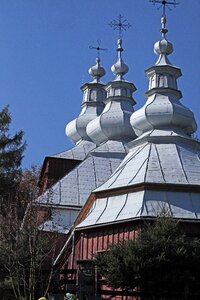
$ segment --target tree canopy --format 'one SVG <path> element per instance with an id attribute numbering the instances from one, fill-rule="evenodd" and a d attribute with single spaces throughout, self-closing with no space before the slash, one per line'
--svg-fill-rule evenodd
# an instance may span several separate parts
<path id="1" fill-rule="evenodd" d="M 200 240 L 197 238 L 188 238 L 185 234 L 181 232 L 177 221 L 167 217 L 160 217 L 153 223 L 146 223 L 139 231 L 136 240 L 122 242 L 116 245 L 110 247 L 109 251 L 97 254 L 95 262 L 101 275 L 105 277 L 107 285 L 115 289 L 121 288 L 123 291 L 130 290 L 139 291 L 139 295 L 154 297 L 154 299 L 191 299 L 191 292 L 194 299 L 199 299 L 200 291 Z"/>
<path id="2" fill-rule="evenodd" d="M 23 131 L 19 131 L 12 136 L 9 132 L 11 121 L 11 116 L 7 105 L 0 113 L 0 184 L 0 196 L 5 195 L 14 191 L 16 187 L 20 180 L 21 170 L 21 162 L 23 157 L 23 153 L 25 149 L 25 144 L 23 141 L 23 135 L 24 135 Z"/>
<path id="3" fill-rule="evenodd" d="M 53 269 L 53 263 L 55 258 L 57 246 L 60 238 L 50 232 L 43 232 L 43 228 L 40 219 L 41 206 L 37 199 L 39 191 L 37 184 L 38 172 L 38 168 L 32 166 L 32 169 L 23 171 L 20 182 L 17 188 L 16 192 L 11 200 L 3 204 L 6 209 L 6 216 L 0 216 L 0 292 L 2 299 L 34 300 L 40 296 L 47 294 L 48 290 L 50 286 Z M 51 209 L 48 213 L 51 214 Z"/>
<path id="4" fill-rule="evenodd" d="M 39 194 L 39 190 L 37 185 L 39 173 L 39 169 L 34 166 L 29 170 L 22 170 L 21 166 L 25 144 L 23 141 L 23 131 L 19 131 L 13 135 L 10 134 L 11 116 L 7 106 L 0 113 L 0 296 L 1 299 L 33 300 L 37 297 L 47 293 L 50 283 L 53 269 L 53 262 L 57 244 L 55 236 L 48 232 L 44 233 L 40 219 L 40 214 L 42 209 L 39 202 L 36 201 Z"/>

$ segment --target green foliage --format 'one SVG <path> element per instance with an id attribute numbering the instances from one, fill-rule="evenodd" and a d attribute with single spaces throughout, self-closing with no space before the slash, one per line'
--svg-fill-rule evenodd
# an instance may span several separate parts
<path id="1" fill-rule="evenodd" d="M 196 238 L 187 238 L 185 234 L 181 233 L 177 222 L 170 218 L 166 217 L 160 217 L 153 223 L 146 223 L 139 232 L 136 240 L 130 241 L 122 242 L 115 246 L 111 246 L 109 251 L 97 255 L 95 262 L 101 275 L 105 277 L 109 286 L 116 289 L 120 288 L 124 290 L 140 288 L 141 294 L 153 296 L 157 298 L 172 295 L 182 295 L 182 299 L 188 299 L 190 291 L 199 293 L 200 289 L 200 240 Z"/>
<path id="2" fill-rule="evenodd" d="M 11 118 L 9 110 L 7 105 L 0 113 L 0 183 L 1 181 L 0 188 L 0 196 L 7 194 L 14 191 L 20 179 L 21 171 L 21 162 L 23 157 L 23 153 L 25 148 L 25 144 L 23 142 L 23 131 L 18 132 L 12 136 L 9 133 L 9 129 L 11 122 Z"/>

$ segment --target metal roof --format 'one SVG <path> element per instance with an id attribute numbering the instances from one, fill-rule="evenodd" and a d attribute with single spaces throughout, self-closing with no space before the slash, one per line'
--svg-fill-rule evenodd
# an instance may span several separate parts
<path id="1" fill-rule="evenodd" d="M 76 228 L 80 228 L 101 225 L 105 224 L 132 220 L 138 218 L 155 217 L 159 215 L 159 213 L 163 211 L 163 209 L 169 213 L 174 218 L 185 219 L 200 220 L 200 194 L 187 192 L 156 191 L 145 190 L 147 191 L 142 191 L 127 193 L 110 197 L 100 198 L 95 201 L 88 214 L 85 219 Z"/>
<path id="2" fill-rule="evenodd" d="M 67 234 L 79 212 L 80 211 L 76 210 L 69 209 L 67 210 L 55 209 L 52 211 L 52 215 L 50 219 L 45 221 L 42 225 L 39 226 L 39 229 L 43 231 L 55 232 Z"/>
<path id="3" fill-rule="evenodd" d="M 84 160 L 86 156 L 87 156 L 90 151 L 96 148 L 96 144 L 92 143 L 94 142 L 83 140 L 81 140 L 80 143 L 79 143 L 72 148 L 63 152 L 53 155 L 52 157 L 62 158 L 65 159 L 69 159 Z"/>
<path id="4" fill-rule="evenodd" d="M 164 140 L 158 137 L 151 141 L 147 141 L 137 146 L 133 147 L 118 168 L 104 184 L 95 190 L 95 192 L 103 191 L 113 189 L 130 186 L 141 183 L 177 184 L 196 185 L 200 185 L 200 148 L 197 142 L 190 140 L 190 143 L 184 144 L 184 137 L 183 141 L 177 140 L 177 137 L 173 137 L 165 136 Z"/>
<path id="5" fill-rule="evenodd" d="M 85 202 L 92 191 L 97 187 L 105 182 L 115 170 L 125 156 L 127 151 L 123 143 L 118 141 L 110 141 L 92 151 L 89 156 L 48 190 L 37 199 L 42 203 L 45 203 L 69 206 L 67 205 L 78 206 L 82 206 Z"/>
<path id="6" fill-rule="evenodd" d="M 168 57 L 173 51 L 173 45 L 164 38 L 163 34 L 161 41 L 157 42 L 154 47 L 155 53 L 159 55 L 159 59 L 155 65 L 147 70 L 146 74 L 149 79 L 149 89 L 146 94 L 147 100 L 144 106 L 131 115 L 130 122 L 135 132 L 139 137 L 130 143 L 130 151 L 126 157 L 117 169 L 103 185 L 95 190 L 96 192 L 136 185 L 140 183 L 146 183 L 169 184 L 200 185 L 200 144 L 192 139 L 191 135 L 196 129 L 196 122 L 193 113 L 188 108 L 181 104 L 180 99 L 182 95 L 177 86 L 177 78 L 181 75 L 181 71 L 170 63 Z M 161 19 L 162 26 L 166 26 L 166 19 Z"/>
<path id="7" fill-rule="evenodd" d="M 127 153 L 127 148 L 125 147 L 123 142 L 117 141 L 108 141 L 92 151 L 90 153 L 82 162 L 49 189 L 37 199 L 41 204 L 52 206 L 54 226 L 54 230 L 61 230 L 60 226 L 62 227 L 63 232 L 67 233 L 66 229 L 71 227 L 77 215 L 77 210 L 74 213 L 74 208 L 79 209 L 83 206 L 93 190 L 104 183 L 116 169 Z M 61 206 L 67 208 L 62 211 L 63 221 L 61 225 L 57 218 L 58 214 L 54 206 Z M 52 226 L 52 219 L 47 221 L 42 225 L 47 232 L 47 230 L 51 231 Z M 69 210 L 71 210 L 72 217 L 70 214 Z"/>

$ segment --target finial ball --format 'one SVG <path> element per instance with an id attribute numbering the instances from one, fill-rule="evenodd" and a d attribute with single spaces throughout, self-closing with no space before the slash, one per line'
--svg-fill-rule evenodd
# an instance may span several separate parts
<path id="1" fill-rule="evenodd" d="M 96 64 L 90 68 L 89 68 L 88 72 L 92 77 L 97 78 L 103 77 L 105 75 L 105 71 L 103 67 L 100 66 L 100 59 L 98 56 L 96 59 Z"/>
<path id="2" fill-rule="evenodd" d="M 127 65 L 123 62 L 123 60 L 118 59 L 118 61 L 111 67 L 111 71 L 116 75 L 118 76 L 119 75 L 123 76 L 124 75 L 129 71 L 129 69 Z"/>
<path id="3" fill-rule="evenodd" d="M 155 43 L 154 48 L 154 50 L 155 54 L 159 54 L 157 55 L 163 54 L 168 55 L 172 53 L 173 51 L 173 47 L 172 43 L 171 43 L 165 39 L 163 39 Z"/>

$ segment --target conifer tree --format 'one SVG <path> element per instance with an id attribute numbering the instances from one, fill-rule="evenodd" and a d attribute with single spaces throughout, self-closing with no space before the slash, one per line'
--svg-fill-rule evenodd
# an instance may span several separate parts
<path id="1" fill-rule="evenodd" d="M 37 184 L 39 174 L 39 170 L 35 165 L 29 170 L 21 170 L 21 163 L 26 143 L 23 143 L 23 132 L 20 131 L 13 135 L 10 134 L 11 115 L 7 106 L 0 113 L 0 299 L 5 300 L 15 299 L 22 300 L 35 300 L 41 295 L 47 294 L 50 285 L 53 268 L 53 262 L 56 254 L 58 238 L 50 232 L 43 232 L 43 221 L 40 220 L 41 207 L 37 199 L 39 195 L 39 190 Z M 49 218 L 51 213 L 49 209 L 48 214 Z"/>
<path id="2" fill-rule="evenodd" d="M 0 194 L 1 198 L 7 196 L 9 194 L 14 192 L 20 180 L 21 170 L 21 162 L 23 157 L 23 153 L 25 149 L 25 144 L 23 141 L 23 131 L 19 131 L 12 136 L 9 132 L 11 121 L 11 116 L 7 105 L 0 113 L 0 184 Z"/>
<path id="3" fill-rule="evenodd" d="M 180 229 L 177 221 L 167 217 L 160 217 L 153 223 L 146 223 L 138 233 L 136 240 L 129 240 L 110 247 L 109 251 L 97 254 L 95 262 L 98 268 L 98 272 L 105 278 L 108 285 L 115 289 L 121 288 L 124 292 L 131 290 L 142 299 L 186 299 L 199 299 L 200 293 L 200 238 L 187 237 Z"/>

